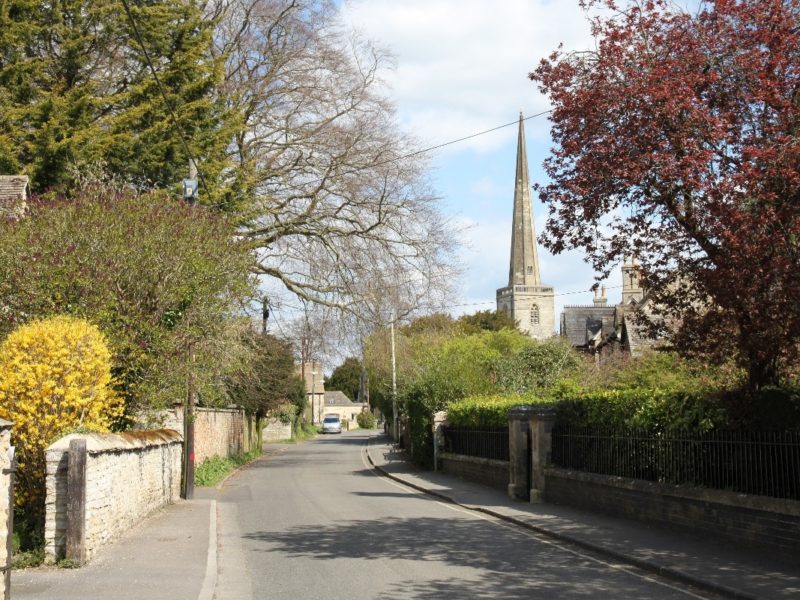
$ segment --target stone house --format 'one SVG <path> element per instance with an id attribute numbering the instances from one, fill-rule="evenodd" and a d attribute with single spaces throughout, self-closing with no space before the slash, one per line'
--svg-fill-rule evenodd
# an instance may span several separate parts
<path id="1" fill-rule="evenodd" d="M 565 306 L 560 318 L 560 335 L 564 337 L 577 349 L 594 354 L 621 351 L 636 357 L 645 350 L 653 347 L 655 341 L 646 337 L 641 326 L 637 324 L 634 318 L 634 311 L 647 311 L 648 298 L 645 289 L 641 286 L 640 279 L 639 266 L 635 258 L 623 260 L 622 271 L 623 281 L 622 300 L 618 305 L 608 306 L 605 287 L 595 289 L 595 297 L 592 305 L 579 305 Z"/>
<path id="2" fill-rule="evenodd" d="M 18 219 L 23 217 L 27 211 L 27 194 L 29 178 L 23 175 L 11 175 L 13 176 L 0 175 L 0 219 Z"/>
<path id="3" fill-rule="evenodd" d="M 323 417 L 334 414 L 339 416 L 344 429 L 349 429 L 359 428 L 355 417 L 362 412 L 369 410 L 368 403 L 358 403 L 351 401 L 342 391 L 325 391 L 324 397 Z"/>

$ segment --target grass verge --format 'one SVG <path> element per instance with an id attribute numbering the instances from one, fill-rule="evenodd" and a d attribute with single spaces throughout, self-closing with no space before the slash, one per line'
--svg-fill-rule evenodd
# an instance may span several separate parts
<path id="1" fill-rule="evenodd" d="M 298 426 L 294 427 L 292 439 L 283 441 L 282 443 L 296 443 L 311 439 L 321 432 L 321 427 L 307 423 L 303 423 Z"/>
<path id="2" fill-rule="evenodd" d="M 199 486 L 212 487 L 216 485 L 237 468 L 253 460 L 262 454 L 258 449 L 251 452 L 226 458 L 216 455 L 206 459 L 199 465 L 197 465 L 195 472 L 195 485 Z"/>

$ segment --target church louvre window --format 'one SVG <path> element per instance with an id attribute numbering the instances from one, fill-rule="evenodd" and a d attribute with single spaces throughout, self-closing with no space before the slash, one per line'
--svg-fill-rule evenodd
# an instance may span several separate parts
<path id="1" fill-rule="evenodd" d="M 538 325 L 540 321 L 539 308 L 537 303 L 531 306 L 530 323 L 532 325 Z"/>

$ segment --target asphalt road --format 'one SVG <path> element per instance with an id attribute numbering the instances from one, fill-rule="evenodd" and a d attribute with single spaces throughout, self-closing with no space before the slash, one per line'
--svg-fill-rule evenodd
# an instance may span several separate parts
<path id="1" fill-rule="evenodd" d="M 366 436 L 356 431 L 290 446 L 252 464 L 229 480 L 218 495 L 219 571 L 215 599 L 222 600 L 280 599 L 441 598 L 698 598 L 702 595 L 640 571 L 540 537 L 483 515 L 441 502 L 377 475 L 367 464 L 363 454 Z"/>

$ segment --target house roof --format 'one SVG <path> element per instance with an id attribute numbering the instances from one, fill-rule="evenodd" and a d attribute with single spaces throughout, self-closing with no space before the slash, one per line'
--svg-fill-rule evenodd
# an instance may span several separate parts
<path id="1" fill-rule="evenodd" d="M 580 347 L 588 345 L 591 340 L 600 341 L 615 330 L 616 306 L 590 306 L 565 306 L 561 316 L 561 335 L 567 338 L 571 345 Z"/>
<path id="2" fill-rule="evenodd" d="M 636 357 L 641 356 L 647 349 L 655 349 L 665 346 L 665 339 L 653 339 L 647 335 L 646 327 L 637 323 L 630 315 L 626 315 L 623 320 L 624 324 L 623 338 L 623 343 L 626 344 L 632 356 Z"/>
<path id="3" fill-rule="evenodd" d="M 324 396 L 324 401 L 326 406 L 355 406 L 356 404 L 349 399 L 343 392 L 339 391 L 325 391 Z"/>

